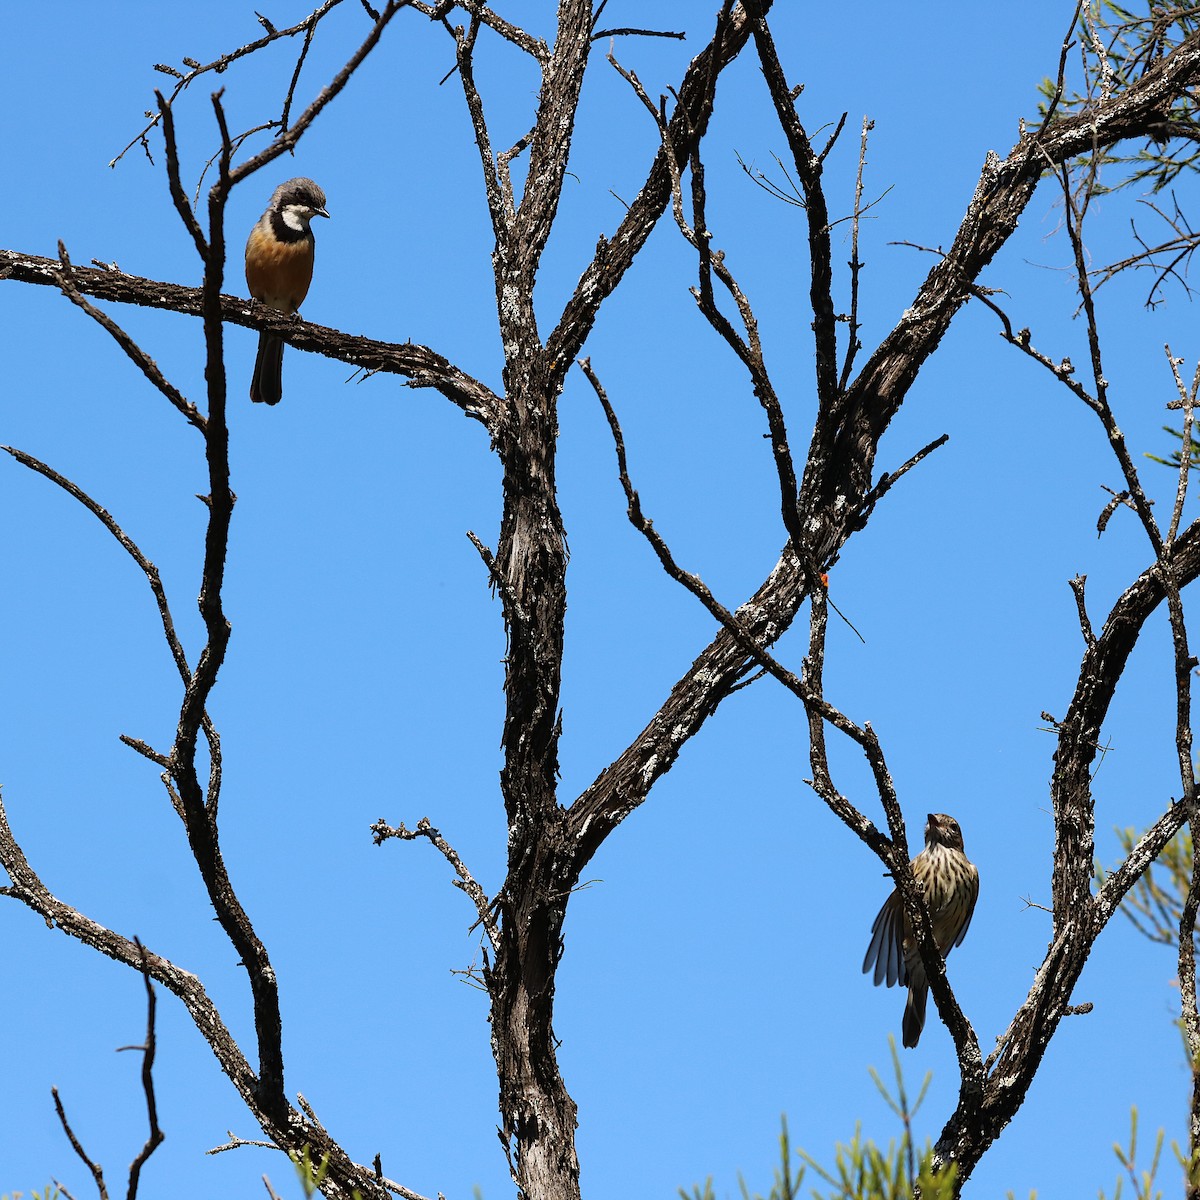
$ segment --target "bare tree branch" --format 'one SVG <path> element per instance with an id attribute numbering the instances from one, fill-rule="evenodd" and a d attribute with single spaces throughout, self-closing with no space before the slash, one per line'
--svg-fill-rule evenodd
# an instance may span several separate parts
<path id="1" fill-rule="evenodd" d="M 132 1047 L 143 1051 L 142 1084 L 146 1103 L 149 1131 L 146 1142 L 129 1167 L 127 1200 L 135 1200 L 140 1180 L 141 1170 L 165 1137 L 159 1126 L 153 1080 L 153 1069 L 156 1052 L 156 998 L 149 972 L 146 966 L 145 951 L 139 940 L 135 938 L 134 943 L 142 957 L 142 971 L 147 997 L 147 1026 L 145 1042 L 142 1047 Z"/>
<path id="2" fill-rule="evenodd" d="M 695 595 L 750 656 L 805 704 L 812 727 L 814 787 L 833 812 L 875 852 L 899 886 L 919 933 L 920 946 L 937 1002 L 954 1034 L 972 1094 L 982 1087 L 979 1044 L 945 979 L 944 962 L 934 940 L 927 903 L 911 872 L 901 810 L 879 740 L 868 723 L 861 728 L 825 700 L 821 693 L 826 619 L 824 592 L 813 594 L 812 639 L 802 678 L 780 665 L 765 648 L 754 643 L 736 616 L 719 603 L 699 578 L 679 568 L 664 539 L 642 512 L 640 500 L 628 474 L 623 437 L 617 417 L 587 359 L 580 364 L 593 387 L 609 421 L 617 453 L 619 477 L 627 498 L 629 520 L 648 539 L 668 575 Z M 826 721 L 859 745 L 870 764 L 893 838 L 888 842 L 875 826 L 835 788 L 829 773 L 823 730 Z"/>
<path id="3" fill-rule="evenodd" d="M 1179 398 L 1178 405 L 1184 411 L 1184 421 L 1181 436 L 1183 445 L 1188 447 L 1193 439 L 1194 417 L 1200 385 L 1200 360 L 1197 365 L 1190 389 L 1184 384 L 1178 369 L 1182 362 L 1171 353 L 1170 346 L 1166 344 L 1164 351 L 1175 382 Z M 1181 454 L 1175 502 L 1164 546 L 1166 552 L 1174 542 L 1181 524 L 1192 463 L 1190 455 Z"/>
<path id="4" fill-rule="evenodd" d="M 858 352 L 862 347 L 858 314 L 860 277 L 864 265 L 859 256 L 859 239 L 862 216 L 871 205 L 863 206 L 863 179 L 865 170 L 868 135 L 875 123 L 864 115 L 862 123 L 852 222 L 850 269 L 850 308 L 846 318 L 848 329 L 846 346 L 838 382 L 838 390 L 844 390 L 848 383 Z"/>
<path id="5" fill-rule="evenodd" d="M 328 1193 L 338 1200 L 350 1200 L 352 1189 L 357 1188 L 367 1200 L 381 1200 L 390 1193 L 406 1200 L 425 1200 L 423 1196 L 389 1180 L 377 1181 L 371 1168 L 354 1163 L 327 1133 L 312 1126 L 300 1113 L 289 1107 L 278 1125 L 258 1103 L 258 1081 L 247 1060 L 197 977 L 98 923 L 54 896 L 31 866 L 14 838 L 4 806 L 0 801 L 0 865 L 9 876 L 10 884 L 0 888 L 0 895 L 13 898 L 41 916 L 49 926 L 154 979 L 180 999 L 250 1112 L 259 1118 L 273 1145 L 298 1152 L 307 1143 L 317 1158 L 329 1156 Z"/>
<path id="6" fill-rule="evenodd" d="M 370 372 L 396 374 L 409 378 L 411 387 L 435 389 L 492 433 L 500 420 L 500 401 L 488 387 L 457 368 L 433 349 L 412 343 L 389 343 L 348 335 L 336 330 L 292 318 L 246 299 L 220 295 L 222 321 L 249 329 L 269 331 L 296 348 L 352 364 Z M 71 285 L 80 293 L 108 301 L 167 310 L 195 317 L 201 314 L 202 290 L 129 275 L 117 271 L 71 266 Z M 0 249 L 0 280 L 62 288 L 62 267 L 56 260 Z"/>
<path id="7" fill-rule="evenodd" d="M 1042 130 L 1026 132 L 1005 160 L 991 154 L 952 246 L 929 273 L 900 320 L 870 356 L 833 416 L 819 418 L 800 494 L 807 554 L 823 569 L 859 521 L 878 442 L 925 361 L 940 342 L 954 315 L 972 293 L 975 279 L 1011 235 L 1047 164 L 1067 161 L 1093 146 L 1135 135 L 1166 98 L 1200 79 L 1200 44 L 1188 44 L 1160 62 L 1137 83 L 1085 115 L 1061 118 Z M 615 825 L 642 802 L 654 782 L 673 765 L 682 746 L 694 735 L 743 675 L 748 665 L 736 642 L 722 631 L 682 677 L 646 728 L 573 804 L 572 821 L 581 832 L 581 853 L 586 860 Z M 767 644 L 788 627 L 808 591 L 808 571 L 789 546 L 767 582 L 740 612 L 749 633 Z M 593 300 L 598 280 L 588 272 L 548 345 L 563 346 L 571 321 L 582 316 L 583 295 Z M 741 8 L 730 22 L 729 36 L 744 37 L 748 31 Z M 681 148 L 690 126 L 672 120 L 672 139 Z M 663 163 L 661 188 L 669 197 L 669 173 Z M 621 229 L 630 226 L 636 202 Z M 699 59 L 688 72 L 691 81 Z"/>
<path id="8" fill-rule="evenodd" d="M 953 1036 L 960 1072 L 960 1098 L 974 1099 L 983 1089 L 982 1057 L 976 1034 L 959 1005 L 946 978 L 944 957 L 937 946 L 926 899 L 913 874 L 902 810 L 876 733 L 867 722 L 861 731 L 824 699 L 823 686 L 827 616 L 825 595 L 814 590 L 810 620 L 809 650 L 805 660 L 804 675 L 815 697 L 805 702 L 809 725 L 810 761 L 813 771 L 812 787 L 838 817 L 874 851 L 899 890 L 905 910 L 915 934 L 918 951 L 939 1013 Z M 830 770 L 824 727 L 826 721 L 861 745 L 870 765 L 889 829 L 890 841 L 862 826 L 866 820 L 836 788 Z"/>
<path id="9" fill-rule="evenodd" d="M 1051 789 L 1056 835 L 1053 880 L 1054 939 L 1028 997 L 984 1067 L 990 1073 L 980 1096 L 963 1096 L 935 1147 L 940 1162 L 955 1160 L 964 1179 L 1020 1103 L 1061 1018 L 1079 1009 L 1068 1002 L 1094 943 L 1126 893 L 1195 810 L 1196 787 L 1192 759 L 1190 675 L 1197 661 L 1189 652 L 1180 591 L 1200 570 L 1200 521 L 1178 534 L 1190 461 L 1184 461 L 1171 524 L 1164 540 L 1111 409 L 1101 352 L 1101 341 L 1081 233 L 1090 193 L 1087 182 L 1075 188 L 1066 165 L 1058 174 L 1066 208 L 1066 226 L 1086 323 L 1092 379 L 1091 391 L 1073 378 L 1073 365 L 1065 358 L 1059 365 L 1031 347 L 1027 328 L 1014 335 L 1008 318 L 985 294 L 975 292 L 1002 319 L 1005 338 L 1050 371 L 1097 416 L 1124 478 L 1127 497 L 1140 519 L 1156 559 L 1117 601 L 1097 638 L 1086 611 L 1082 576 L 1072 581 L 1085 646 L 1076 691 L 1066 718 L 1054 724 L 1059 738 Z M 1093 896 L 1091 891 L 1094 857 L 1094 803 L 1091 793 L 1091 769 L 1107 710 L 1145 619 L 1165 599 L 1175 647 L 1176 743 L 1183 789 L 1182 800 L 1168 808 Z M 1195 1002 L 1193 949 L 1190 926 L 1187 949 L 1180 948 L 1180 962 L 1191 961 L 1192 982 L 1183 995 L 1185 1024 L 1200 1032 Z M 1168 349 L 1168 357 L 1190 431 L 1190 401 Z"/>
<path id="10" fill-rule="evenodd" d="M 123 530 L 109 512 L 79 487 L 46 464 L 25 452 L 10 446 L 0 446 L 20 463 L 55 483 L 91 512 L 105 527 L 143 572 L 151 589 L 162 622 L 164 635 L 182 680 L 186 685 L 192 676 L 185 652 L 177 634 L 167 598 L 158 569 Z"/>
<path id="11" fill-rule="evenodd" d="M 1094 388 L 1094 396 L 1084 399 L 1102 422 L 1112 450 L 1120 465 L 1130 497 L 1157 556 L 1163 554 L 1163 540 L 1122 433 L 1117 423 L 1108 400 L 1108 385 L 1102 361 L 1101 341 L 1080 227 L 1086 211 L 1088 189 L 1081 189 L 1082 199 L 1072 191 L 1068 167 L 1063 164 L 1058 170 L 1063 193 L 1066 230 L 1074 257 L 1076 278 L 1085 317 Z"/>
<path id="12" fill-rule="evenodd" d="M 176 211 L 193 242 L 199 258 L 203 261 L 207 259 L 210 251 L 199 223 L 182 186 L 177 144 L 175 134 L 173 112 L 162 94 L 156 91 L 155 98 L 163 125 L 167 177 L 170 195 Z M 227 152 L 227 148 L 223 142 L 221 153 L 223 157 Z"/>
<path id="13" fill-rule="evenodd" d="M 346 85 L 353 74 L 378 43 L 384 31 L 396 13 L 409 6 L 412 0 L 388 0 L 371 31 L 337 74 L 321 90 L 316 97 L 288 129 L 283 130 L 271 144 L 256 155 L 228 171 L 228 187 L 232 188 L 243 180 L 283 154 L 291 151 L 324 108 L 333 101 Z"/>
<path id="14" fill-rule="evenodd" d="M 165 639 L 185 688 L 191 683 L 192 675 L 184 649 L 176 631 L 174 621 L 158 569 L 115 521 L 111 514 L 74 483 L 41 461 L 14 447 L 0 446 L 22 464 L 55 483 L 95 515 L 135 562 L 145 575 L 158 609 Z M 202 726 L 209 748 L 214 780 L 219 780 L 222 769 L 220 738 L 208 715 L 203 712 Z M 170 757 L 159 754 L 138 739 L 122 738 L 125 742 L 161 767 L 170 770 Z M 143 352 L 131 342 L 134 351 L 140 356 Z"/>
<path id="15" fill-rule="evenodd" d="M 607 37 L 612 38 L 623 36 L 635 36 L 681 40 L 686 40 L 686 34 L 682 32 L 666 31 L 627 27 L 602 29 L 591 34 L 592 41 L 600 41 Z"/>
<path id="16" fill-rule="evenodd" d="M 62 276 L 59 285 L 64 295 L 105 330 L 156 389 L 194 426 L 203 434 L 206 420 L 194 404 L 189 401 L 166 378 L 151 357 L 133 340 L 131 336 L 105 313 L 98 309 L 84 298 L 75 283 L 75 269 L 71 263 L 65 247 L 60 240 L 59 245 L 59 260 L 62 266 Z"/>
<path id="17" fill-rule="evenodd" d="M 532 37 L 524 30 L 501 17 L 481 0 L 440 0 L 435 4 L 414 0 L 412 8 L 433 20 L 447 23 L 447 17 L 456 8 L 462 9 L 474 21 L 486 26 L 528 54 L 540 64 L 544 64 L 549 60 L 550 52 L 544 40 Z"/>
<path id="18" fill-rule="evenodd" d="M 222 74 L 236 61 L 260 50 L 276 40 L 304 32 L 307 42 L 324 16 L 343 0 L 326 0 L 300 22 L 286 29 L 276 30 L 266 22 L 267 36 L 223 55 L 210 63 L 192 65 L 186 73 L 159 63 L 155 69 L 177 81 L 166 103 L 168 107 L 196 79 L 208 73 Z M 141 131 L 108 165 L 112 168 L 134 146 L 141 145 L 149 155 L 149 134 L 164 117 L 161 109 Z"/>
<path id="19" fill-rule="evenodd" d="M 484 891 L 467 869 L 457 852 L 442 836 L 439 830 L 432 826 L 428 818 L 421 818 L 414 830 L 409 831 L 403 823 L 395 827 L 389 826 L 381 817 L 371 828 L 375 845 L 381 845 L 386 839 L 412 840 L 424 836 L 443 854 L 458 876 L 455 885 L 465 892 L 475 905 L 479 920 L 493 949 L 499 949 L 500 935 L 493 916 L 494 901 L 489 901 Z"/>
<path id="20" fill-rule="evenodd" d="M 800 121 L 795 107 L 796 93 L 788 84 L 766 21 L 766 11 L 754 0 L 749 4 L 756 49 L 781 129 L 787 140 L 794 167 L 803 192 L 808 229 L 810 268 L 809 300 L 811 305 L 816 367 L 816 389 L 819 406 L 833 414 L 838 410 L 840 389 L 837 373 L 836 317 L 832 293 L 832 271 L 829 215 L 822 182 L 823 159 L 814 152 L 808 135 Z"/>
<path id="21" fill-rule="evenodd" d="M 1086 647 L 1093 648 L 1095 644 L 1095 635 L 1086 608 L 1085 594 L 1086 576 L 1081 575 L 1072 578 L 1069 582 L 1076 600 L 1080 625 Z"/>
<path id="22" fill-rule="evenodd" d="M 56 1111 L 64 1131 L 77 1155 L 88 1168 L 92 1175 L 97 1188 L 100 1200 L 108 1200 L 108 1193 L 104 1180 L 102 1167 L 89 1158 L 70 1125 L 56 1087 L 51 1089 Z"/>
<path id="23" fill-rule="evenodd" d="M 482 101 L 474 80 L 473 57 L 475 42 L 479 27 L 479 17 L 473 17 L 470 27 L 465 33 L 461 28 L 454 30 L 458 71 L 474 133 L 484 179 L 485 190 L 494 236 L 498 240 L 503 236 L 514 214 L 511 185 L 506 192 L 501 185 Z"/>
<path id="24" fill-rule="evenodd" d="M 801 546 L 803 538 L 796 506 L 797 480 L 782 408 L 767 369 L 753 309 L 725 261 L 724 253 L 711 247 L 712 236 L 706 220 L 705 172 L 697 150 L 691 155 L 691 190 L 693 217 L 690 224 L 684 212 L 681 170 L 671 139 L 671 128 L 664 113 L 653 104 L 636 74 L 621 67 L 610 50 L 607 61 L 624 77 L 658 126 L 671 179 L 672 212 L 682 235 L 698 253 L 700 285 L 692 293 L 703 315 L 747 369 L 754 392 L 766 414 L 779 481 L 781 517 L 785 528 L 794 545 Z M 712 281 L 714 273 L 735 303 L 743 331 L 739 333 L 715 302 Z"/>
<path id="25" fill-rule="evenodd" d="M 600 237 L 594 259 L 585 269 L 552 334 L 546 339 L 546 353 L 553 379 L 559 382 L 581 351 L 605 299 L 614 291 L 645 243 L 670 200 L 670 175 L 665 152 L 660 145 L 642 187 L 612 238 Z M 706 131 L 718 79 L 722 70 L 741 52 L 749 36 L 749 22 L 744 6 L 726 1 L 718 13 L 715 33 L 707 46 L 692 61 L 680 86 L 676 89 L 677 103 L 670 122 L 670 142 L 676 149 L 678 166 L 687 162 L 696 143 Z"/>

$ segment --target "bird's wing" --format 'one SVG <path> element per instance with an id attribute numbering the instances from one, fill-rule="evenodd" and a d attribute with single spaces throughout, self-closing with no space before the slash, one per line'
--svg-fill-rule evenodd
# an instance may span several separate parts
<path id="1" fill-rule="evenodd" d="M 971 892 L 966 906 L 964 920 L 953 941 L 953 946 L 961 945 L 970 926 L 979 891 L 979 880 L 978 871 L 972 865 L 971 872 Z"/>
<path id="2" fill-rule="evenodd" d="M 898 892 L 893 892 L 881 907 L 872 927 L 872 938 L 863 961 L 862 972 L 867 973 L 874 964 L 874 983 L 878 985 L 886 980 L 887 987 L 907 984 L 907 974 L 903 954 L 904 925 L 902 904 Z"/>

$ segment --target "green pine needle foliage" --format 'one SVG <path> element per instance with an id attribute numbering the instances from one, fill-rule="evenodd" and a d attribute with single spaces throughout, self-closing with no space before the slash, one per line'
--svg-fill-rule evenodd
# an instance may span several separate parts
<path id="1" fill-rule="evenodd" d="M 1153 68 L 1160 59 L 1200 29 L 1200 10 L 1193 6 L 1150 0 L 1137 11 L 1109 0 L 1087 0 L 1075 30 L 1074 60 L 1082 59 L 1082 81 L 1076 86 L 1067 85 L 1056 103 L 1057 80 L 1046 79 L 1040 86 L 1039 112 L 1043 120 L 1088 111 L 1103 97 L 1120 92 Z M 1146 144 L 1132 153 L 1101 152 L 1094 161 L 1087 155 L 1079 163 L 1092 165 L 1091 194 L 1100 194 L 1137 184 L 1155 194 L 1168 187 L 1181 175 L 1200 168 L 1200 151 L 1192 139 L 1176 137 L 1172 126 L 1191 126 L 1197 118 L 1197 100 L 1188 92 L 1162 113 Z M 1115 172 L 1105 172 L 1106 183 L 1100 183 L 1100 167 L 1119 167 Z"/>
<path id="2" fill-rule="evenodd" d="M 1184 438 L 1182 430 L 1167 426 L 1162 426 L 1163 431 L 1170 435 L 1180 444 L 1178 449 L 1174 450 L 1169 458 L 1165 459 L 1146 451 L 1145 456 L 1153 461 L 1178 470 L 1182 461 L 1182 445 Z M 1193 435 L 1188 438 L 1188 450 L 1191 469 L 1200 468 L 1200 442 Z"/>
<path id="3" fill-rule="evenodd" d="M 1138 1111 L 1135 1105 L 1131 1110 L 1131 1128 L 1128 1149 L 1115 1142 L 1113 1148 L 1122 1170 L 1116 1181 L 1111 1200 L 1125 1200 L 1126 1193 L 1123 1189 L 1126 1182 L 1130 1184 L 1129 1200 L 1162 1200 L 1163 1193 L 1155 1184 L 1166 1132 L 1160 1128 L 1157 1133 L 1148 1169 L 1139 1169 L 1137 1164 L 1138 1148 Z M 1180 1148 L 1177 1142 L 1173 1141 L 1171 1147 L 1176 1160 L 1183 1172 L 1188 1195 L 1200 1182 L 1200 1150 L 1189 1159 Z M 1098 1200 L 1108 1200 L 1105 1192 L 1101 1189 Z"/>
<path id="4" fill-rule="evenodd" d="M 1121 911 L 1141 933 L 1151 941 L 1169 946 L 1176 946 L 1183 906 L 1190 887 L 1193 861 L 1193 847 L 1191 835 L 1185 826 L 1164 848 L 1156 859 L 1122 901 Z M 1115 830 L 1125 858 L 1131 852 L 1139 839 L 1138 831 L 1129 827 Z M 1101 885 L 1107 877 L 1106 871 L 1098 862 L 1095 869 L 1096 882 Z"/>
<path id="5" fill-rule="evenodd" d="M 769 1192 L 753 1191 L 739 1174 L 740 1200 L 800 1200 L 806 1173 L 811 1172 L 821 1185 L 806 1189 L 815 1200 L 912 1200 L 916 1193 L 924 1200 L 952 1200 L 955 1194 L 956 1164 L 952 1163 L 938 1171 L 933 1170 L 933 1149 L 928 1140 L 918 1156 L 913 1139 L 912 1120 L 924 1099 L 932 1076 L 927 1073 L 915 1101 L 910 1102 L 894 1038 L 889 1039 L 895 1083 L 893 1092 L 873 1068 L 870 1073 L 886 1103 L 898 1117 L 902 1128 L 899 1138 L 889 1141 L 886 1151 L 870 1139 L 864 1139 L 859 1124 L 849 1142 L 836 1144 L 832 1166 L 826 1167 L 802 1148 L 793 1156 L 786 1117 L 782 1118 L 779 1142 L 779 1160 Z M 711 1176 L 703 1184 L 678 1191 L 682 1200 L 717 1200 Z"/>

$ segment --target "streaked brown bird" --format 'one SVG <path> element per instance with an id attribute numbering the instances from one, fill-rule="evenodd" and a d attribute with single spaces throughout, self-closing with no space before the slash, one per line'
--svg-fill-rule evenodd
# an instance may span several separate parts
<path id="1" fill-rule="evenodd" d="M 327 217 L 325 192 L 310 179 L 298 176 L 283 183 L 275 191 L 265 212 L 252 229 L 246 245 L 245 268 L 247 283 L 252 298 L 288 314 L 295 314 L 307 294 L 313 274 L 315 239 L 310 227 L 311 218 L 318 216 Z M 275 404 L 282 398 L 281 369 L 284 344 L 278 337 L 264 331 L 261 335 L 250 390 L 251 401 Z"/>
<path id="2" fill-rule="evenodd" d="M 925 849 L 910 862 L 916 880 L 924 885 L 924 898 L 930 913 L 935 941 L 943 957 L 963 941 L 971 921 L 979 890 L 979 872 L 966 856 L 959 822 L 947 814 L 929 814 L 925 830 Z M 924 1025 L 928 990 L 926 975 L 900 894 L 895 890 L 883 905 L 872 926 L 872 937 L 861 968 L 865 974 L 874 966 L 874 984 L 908 985 L 908 996 L 902 1023 L 902 1043 L 907 1049 L 917 1046 Z"/>

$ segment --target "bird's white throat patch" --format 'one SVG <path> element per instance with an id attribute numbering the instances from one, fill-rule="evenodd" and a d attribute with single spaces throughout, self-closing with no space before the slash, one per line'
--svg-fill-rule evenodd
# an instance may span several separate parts
<path id="1" fill-rule="evenodd" d="M 284 206 L 281 212 L 282 221 L 290 228 L 298 232 L 304 232 L 309 229 L 312 214 L 310 209 L 302 205 L 290 204 Z"/>

